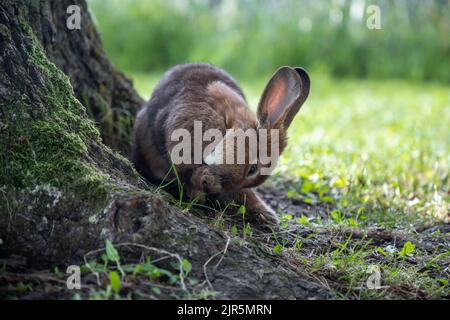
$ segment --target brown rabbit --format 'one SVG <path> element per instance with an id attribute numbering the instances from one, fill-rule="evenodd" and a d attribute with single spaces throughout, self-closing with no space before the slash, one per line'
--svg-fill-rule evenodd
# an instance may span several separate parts
<path id="1" fill-rule="evenodd" d="M 227 129 L 253 130 L 258 133 L 278 131 L 277 147 L 278 153 L 273 148 L 274 139 L 269 135 L 265 142 L 258 135 L 257 142 L 266 144 L 269 156 L 280 154 L 286 146 L 286 131 L 290 124 L 309 94 L 310 82 L 308 74 L 301 68 L 282 67 L 276 71 L 268 83 L 261 98 L 256 115 L 248 107 L 244 94 L 233 78 L 224 71 L 212 65 L 204 63 L 192 63 L 175 66 L 166 73 L 155 89 L 151 98 L 138 114 L 134 129 L 135 146 L 133 160 L 138 171 L 151 182 L 159 183 L 168 176 L 174 176 L 171 155 L 180 141 L 172 138 L 179 128 L 191 133 L 191 146 L 196 143 L 194 122 L 202 124 L 201 133 L 211 129 L 217 129 L 226 137 L 219 141 L 214 141 L 211 154 L 201 154 L 195 162 L 174 164 L 175 169 L 185 188 L 189 197 L 203 201 L 206 194 L 217 197 L 223 201 L 246 205 L 248 213 L 265 224 L 278 225 L 278 218 L 275 212 L 259 198 L 251 188 L 264 182 L 268 176 L 260 173 L 265 169 L 275 164 L 277 159 L 263 163 L 260 158 L 261 152 L 244 140 L 245 161 L 232 163 L 215 162 L 218 154 L 223 156 L 231 151 L 240 152 L 235 148 L 242 147 L 242 143 L 235 146 L 233 150 L 225 148 L 229 142 Z M 183 154 L 194 160 L 196 156 L 193 149 L 189 154 Z M 211 141 L 200 141 L 203 148 L 211 145 Z"/>

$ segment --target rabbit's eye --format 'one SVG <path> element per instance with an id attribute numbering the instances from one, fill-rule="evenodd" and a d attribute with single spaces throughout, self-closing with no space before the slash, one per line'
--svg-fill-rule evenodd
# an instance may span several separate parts
<path id="1" fill-rule="evenodd" d="M 257 166 L 256 164 L 252 164 L 247 174 L 247 176 L 251 176 L 255 174 L 256 174 L 257 170 Z"/>

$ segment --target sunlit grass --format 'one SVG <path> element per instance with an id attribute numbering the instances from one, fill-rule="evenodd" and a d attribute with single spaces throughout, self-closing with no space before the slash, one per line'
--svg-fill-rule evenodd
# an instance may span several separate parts
<path id="1" fill-rule="evenodd" d="M 435 84 L 411 83 L 401 81 L 347 80 L 338 80 L 312 73 L 312 90 L 309 98 L 289 130 L 289 145 L 280 162 L 276 174 L 291 179 L 293 188 L 288 192 L 287 197 L 297 197 L 306 202 L 317 204 L 330 203 L 336 210 L 331 216 L 344 216 L 343 220 L 355 225 L 362 223 L 377 223 L 390 227 L 409 228 L 448 218 L 450 146 L 448 127 L 450 120 L 450 87 Z M 148 99 L 160 75 L 148 75 L 138 74 L 132 76 L 135 86 L 141 95 Z M 255 109 L 264 85 L 264 81 L 242 84 L 250 105 Z"/>
<path id="2" fill-rule="evenodd" d="M 319 77 L 313 84 L 311 96 L 291 130 L 291 144 L 282 161 L 279 173 L 297 177 L 301 181 L 312 181 L 312 187 L 308 190 L 340 195 L 333 197 L 337 207 L 346 213 L 356 213 L 360 208 L 370 207 L 369 221 L 384 222 L 391 225 L 405 225 L 405 222 L 423 222 L 431 220 L 448 218 L 448 208 L 449 150 L 450 140 L 447 129 L 450 122 L 450 88 L 436 85 L 414 84 L 397 81 L 365 81 L 333 80 Z"/>

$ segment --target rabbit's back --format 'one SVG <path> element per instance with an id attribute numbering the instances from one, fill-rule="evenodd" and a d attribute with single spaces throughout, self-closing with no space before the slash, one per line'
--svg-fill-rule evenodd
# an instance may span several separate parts
<path id="1" fill-rule="evenodd" d="M 212 114 L 208 101 L 207 89 L 210 84 L 219 82 L 224 84 L 245 101 L 245 97 L 241 89 L 233 78 L 223 70 L 215 66 L 205 63 L 189 63 L 176 66 L 166 72 L 155 88 L 150 99 L 138 114 L 136 119 L 134 133 L 134 150 L 133 159 L 138 170 L 147 178 L 151 180 L 159 180 L 169 168 L 168 147 L 168 137 L 184 117 L 193 120 L 188 122 L 192 124 L 196 117 L 202 119 L 206 126 L 210 122 L 221 122 L 220 117 L 212 117 L 205 120 L 205 114 Z M 217 127 L 217 123 L 210 123 L 210 127 Z"/>

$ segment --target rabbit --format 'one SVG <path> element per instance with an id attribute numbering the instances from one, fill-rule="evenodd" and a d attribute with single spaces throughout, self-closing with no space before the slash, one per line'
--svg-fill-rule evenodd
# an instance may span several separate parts
<path id="1" fill-rule="evenodd" d="M 283 66 L 277 70 L 266 85 L 259 103 L 256 115 L 249 108 L 244 94 L 234 79 L 222 69 L 208 63 L 188 63 L 175 66 L 167 71 L 155 88 L 150 99 L 137 114 L 133 132 L 133 162 L 138 172 L 152 183 L 160 183 L 169 176 L 173 178 L 171 153 L 179 142 L 172 139 L 174 132 L 182 128 L 193 134 L 195 120 L 202 123 L 202 133 L 209 129 L 218 129 L 226 138 L 228 129 L 254 130 L 258 133 L 263 129 L 274 133 L 277 128 L 279 155 L 287 145 L 286 131 L 308 96 L 310 87 L 310 80 L 307 72 L 303 68 Z M 263 225 L 274 226 L 280 222 L 276 214 L 251 188 L 260 185 L 268 178 L 268 174 L 262 175 L 261 171 L 267 167 L 267 163 L 263 164 L 258 159 L 250 161 L 249 150 L 246 144 L 245 163 L 217 164 L 209 159 L 214 157 L 202 155 L 201 162 L 174 164 L 177 176 L 182 182 L 188 197 L 202 202 L 210 195 L 228 203 L 232 202 L 238 205 L 245 205 L 247 213 Z M 216 143 L 214 151 L 219 154 L 223 146 L 217 147 L 225 138 Z M 202 141 L 202 147 L 208 146 L 208 141 Z M 270 135 L 267 142 L 271 142 Z M 270 147 L 269 154 L 273 151 Z"/>

